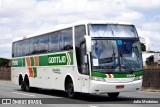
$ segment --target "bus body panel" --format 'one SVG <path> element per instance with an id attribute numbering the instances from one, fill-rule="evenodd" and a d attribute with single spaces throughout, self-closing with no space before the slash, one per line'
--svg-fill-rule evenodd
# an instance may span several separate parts
<path id="1" fill-rule="evenodd" d="M 79 74 L 75 69 L 77 69 L 73 66 L 52 66 L 48 67 L 37 67 L 37 77 L 30 77 L 28 69 L 28 67 L 12 67 L 12 76 L 11 74 L 12 80 L 12 84 L 19 85 L 19 77 L 21 74 L 24 81 L 25 76 L 26 74 L 29 78 L 30 87 L 44 88 L 49 89 L 65 90 L 64 83 L 65 85 L 65 80 L 66 76 L 70 76 L 72 78 L 75 88 L 75 92 L 81 92 L 82 90 L 82 84 L 81 84 L 83 79 L 83 75 Z M 54 72 L 54 70 L 57 70 L 58 68 L 59 72 Z M 88 88 L 87 90 L 89 90 Z"/>
<path id="2" fill-rule="evenodd" d="M 116 92 L 128 92 L 137 91 L 141 89 L 142 84 L 142 80 L 132 81 L 134 82 L 120 83 L 109 83 L 98 81 L 91 80 L 90 92 L 88 93 L 101 93 Z M 124 86 L 124 88 L 118 89 L 117 90 L 116 86 L 122 86 L 120 85 Z"/>

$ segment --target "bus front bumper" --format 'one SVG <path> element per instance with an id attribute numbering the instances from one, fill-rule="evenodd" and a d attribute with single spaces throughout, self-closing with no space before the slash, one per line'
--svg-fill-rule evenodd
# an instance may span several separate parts
<path id="1" fill-rule="evenodd" d="M 142 84 L 142 80 L 140 80 L 124 83 L 110 83 L 99 81 L 91 80 L 90 83 L 90 92 L 88 93 L 95 93 L 99 94 L 103 93 L 118 92 L 129 92 L 141 90 Z"/>

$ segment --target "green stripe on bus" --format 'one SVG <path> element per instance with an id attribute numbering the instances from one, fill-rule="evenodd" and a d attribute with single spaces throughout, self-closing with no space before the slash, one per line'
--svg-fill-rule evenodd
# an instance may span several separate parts
<path id="1" fill-rule="evenodd" d="M 73 52 L 69 52 L 71 60 L 71 65 L 73 65 Z"/>
<path id="2" fill-rule="evenodd" d="M 12 63 L 12 67 L 22 67 L 23 65 L 22 58 L 17 58 L 19 59 L 12 59 L 11 63 L 12 61 L 11 65 Z"/>
<path id="3" fill-rule="evenodd" d="M 22 58 L 23 63 L 23 67 L 25 67 L 25 58 Z"/>
<path id="4" fill-rule="evenodd" d="M 128 78 L 135 77 L 143 75 L 143 71 L 137 71 L 132 74 L 112 74 L 113 76 L 113 78 Z M 106 78 L 107 76 L 108 75 L 97 71 L 93 71 L 92 74 L 92 76 L 94 76 Z"/>
<path id="5" fill-rule="evenodd" d="M 94 76 L 106 78 L 106 75 L 100 72 L 94 71 L 93 73 L 92 71 L 92 76 Z"/>
<path id="6" fill-rule="evenodd" d="M 35 66 L 33 69 L 34 73 L 34 77 L 37 77 L 37 68 Z"/>
<path id="7" fill-rule="evenodd" d="M 39 66 L 48 66 L 48 56 L 39 56 Z"/>
<path id="8" fill-rule="evenodd" d="M 139 76 L 143 75 L 143 71 L 138 71 L 140 72 L 135 72 L 136 77 L 137 76 Z"/>
<path id="9" fill-rule="evenodd" d="M 34 66 L 34 58 L 32 57 L 30 57 L 31 66 Z"/>
<path id="10" fill-rule="evenodd" d="M 66 53 L 54 54 L 42 56 L 38 56 L 39 58 L 39 66 L 50 66 L 65 65 L 73 65 L 73 52 L 64 52 Z M 12 67 L 22 67 L 26 66 L 26 63 L 25 58 L 18 58 L 16 59 L 12 59 Z M 34 57 L 29 57 L 30 59 L 31 66 L 34 66 L 35 64 Z"/>

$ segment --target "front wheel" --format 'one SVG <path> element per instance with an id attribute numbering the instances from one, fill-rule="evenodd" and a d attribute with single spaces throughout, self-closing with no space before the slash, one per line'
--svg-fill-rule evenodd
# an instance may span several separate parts
<path id="1" fill-rule="evenodd" d="M 76 93 L 74 91 L 74 87 L 73 83 L 71 79 L 70 78 L 67 82 L 66 86 L 66 90 L 69 98 L 75 98 Z"/>
<path id="2" fill-rule="evenodd" d="M 108 93 L 108 96 L 111 98 L 117 98 L 119 94 L 119 92 L 115 92 L 117 93 Z"/>

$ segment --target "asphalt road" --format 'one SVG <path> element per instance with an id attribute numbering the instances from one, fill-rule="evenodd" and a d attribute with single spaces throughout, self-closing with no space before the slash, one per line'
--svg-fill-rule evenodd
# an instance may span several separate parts
<path id="1" fill-rule="evenodd" d="M 36 91 L 30 92 L 25 92 L 20 90 L 20 86 L 16 86 L 10 83 L 12 82 L 9 81 L 0 81 L 0 96 L 1 100 L 4 99 L 12 99 L 13 102 L 11 103 L 17 103 L 16 101 L 20 100 L 24 101 L 29 100 L 35 101 L 35 100 L 39 103 L 46 104 L 45 106 L 53 106 L 54 103 L 54 107 L 65 107 L 63 106 L 70 107 L 107 107 L 112 107 L 116 106 L 131 107 L 137 106 L 138 107 L 144 107 L 142 106 L 148 107 L 152 106 L 155 107 L 159 107 L 160 103 L 160 92 L 146 92 L 142 91 L 136 92 L 126 92 L 120 93 L 119 97 L 116 99 L 111 99 L 106 95 L 94 95 L 96 94 L 90 95 L 83 94 L 78 97 L 79 98 L 73 99 L 69 99 L 66 94 L 65 92 L 54 90 L 50 90 L 40 89 Z M 45 105 L 34 105 L 34 107 L 36 106 L 37 107 L 43 106 Z M 155 103 L 158 101 L 159 104 L 153 104 L 155 101 Z M 15 107 L 21 106 L 23 105 L 15 105 Z M 153 102 L 151 105 L 150 102 L 153 101 Z M 26 106 L 28 105 L 24 105 L 22 106 Z M 145 102 L 142 104 L 140 103 Z M 145 100 L 146 102 L 143 101 Z"/>

